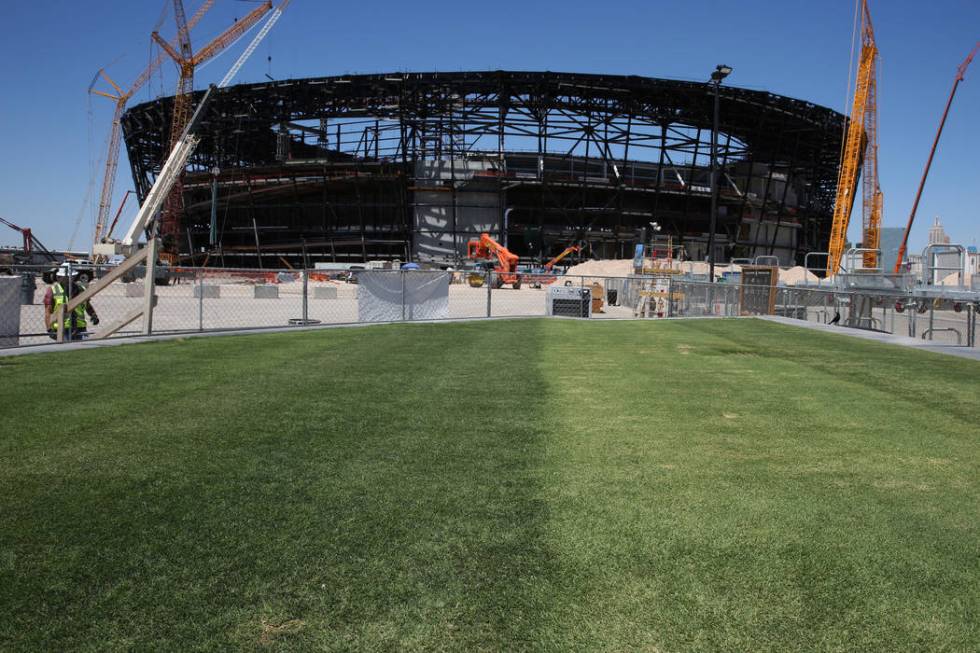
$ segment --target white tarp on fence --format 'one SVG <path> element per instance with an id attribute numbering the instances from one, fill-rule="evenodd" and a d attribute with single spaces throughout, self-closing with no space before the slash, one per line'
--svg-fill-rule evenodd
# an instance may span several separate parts
<path id="1" fill-rule="evenodd" d="M 439 271 L 404 271 L 398 272 L 376 271 L 362 271 L 357 274 L 358 287 L 358 320 L 364 322 L 446 319 L 449 315 L 449 289 L 450 273 Z"/>

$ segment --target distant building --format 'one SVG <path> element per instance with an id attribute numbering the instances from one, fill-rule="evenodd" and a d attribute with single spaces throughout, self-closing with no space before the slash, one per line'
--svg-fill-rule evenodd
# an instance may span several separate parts
<path id="1" fill-rule="evenodd" d="M 921 278 L 923 271 L 922 255 L 918 254 L 910 254 L 907 256 L 908 266 L 908 271 L 914 278 L 919 279 Z"/>
<path id="2" fill-rule="evenodd" d="M 880 238 L 879 245 L 881 252 L 881 268 L 887 275 L 893 271 L 904 232 L 904 228 L 882 228 L 880 231 Z"/>
<path id="3" fill-rule="evenodd" d="M 950 238 L 945 232 L 939 216 L 935 216 L 933 224 L 930 228 L 928 236 L 928 244 L 950 244 Z"/>

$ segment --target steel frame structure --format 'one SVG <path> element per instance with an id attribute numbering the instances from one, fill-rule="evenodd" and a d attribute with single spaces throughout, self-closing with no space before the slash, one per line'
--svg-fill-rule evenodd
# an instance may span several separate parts
<path id="1" fill-rule="evenodd" d="M 545 260 L 575 241 L 584 244 L 587 255 L 629 258 L 649 221 L 657 221 L 693 259 L 705 255 L 710 202 L 709 155 L 713 101 L 710 84 L 630 76 L 496 71 L 448 73 L 400 73 L 297 79 L 228 87 L 216 93 L 200 126 L 201 143 L 187 166 L 184 186 L 186 241 L 179 244 L 186 261 L 243 265 L 327 258 L 340 261 L 423 257 L 419 243 L 433 236 L 446 246 L 427 258 L 454 265 L 474 232 L 474 214 L 499 235 L 508 211 L 508 247 L 527 260 Z M 726 85 L 720 89 L 718 242 L 730 257 L 772 254 L 799 264 L 807 252 L 826 250 L 830 230 L 846 116 L 806 101 Z M 144 200 L 164 157 L 173 98 L 164 98 L 131 108 L 122 120 L 137 195 Z M 209 247 L 212 209 L 218 217 L 218 246 Z"/>

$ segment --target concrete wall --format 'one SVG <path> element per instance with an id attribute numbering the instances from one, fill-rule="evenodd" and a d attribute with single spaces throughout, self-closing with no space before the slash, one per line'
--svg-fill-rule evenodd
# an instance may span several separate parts
<path id="1" fill-rule="evenodd" d="M 483 231 L 499 237 L 502 212 L 496 179 L 482 178 L 477 174 L 491 169 L 491 162 L 483 159 L 439 159 L 419 162 L 416 167 L 419 183 L 413 194 L 415 229 L 416 233 L 414 257 L 417 261 L 453 264 L 465 258 L 467 240 L 477 238 Z"/>

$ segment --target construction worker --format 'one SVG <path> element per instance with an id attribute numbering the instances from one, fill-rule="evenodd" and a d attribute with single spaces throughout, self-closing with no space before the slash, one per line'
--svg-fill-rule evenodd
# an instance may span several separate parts
<path id="1" fill-rule="evenodd" d="M 57 339 L 58 317 L 61 306 L 68 303 L 70 297 L 76 297 L 86 289 L 78 282 L 78 271 L 70 271 L 68 266 L 62 265 L 55 272 L 55 279 L 46 292 L 44 299 L 45 313 L 45 323 L 49 336 L 53 339 Z M 87 333 L 87 321 L 86 314 L 91 320 L 92 324 L 99 325 L 99 319 L 94 307 L 88 302 L 83 302 L 70 313 L 65 315 L 64 324 L 65 336 L 70 340 L 78 340 L 84 338 Z"/>

